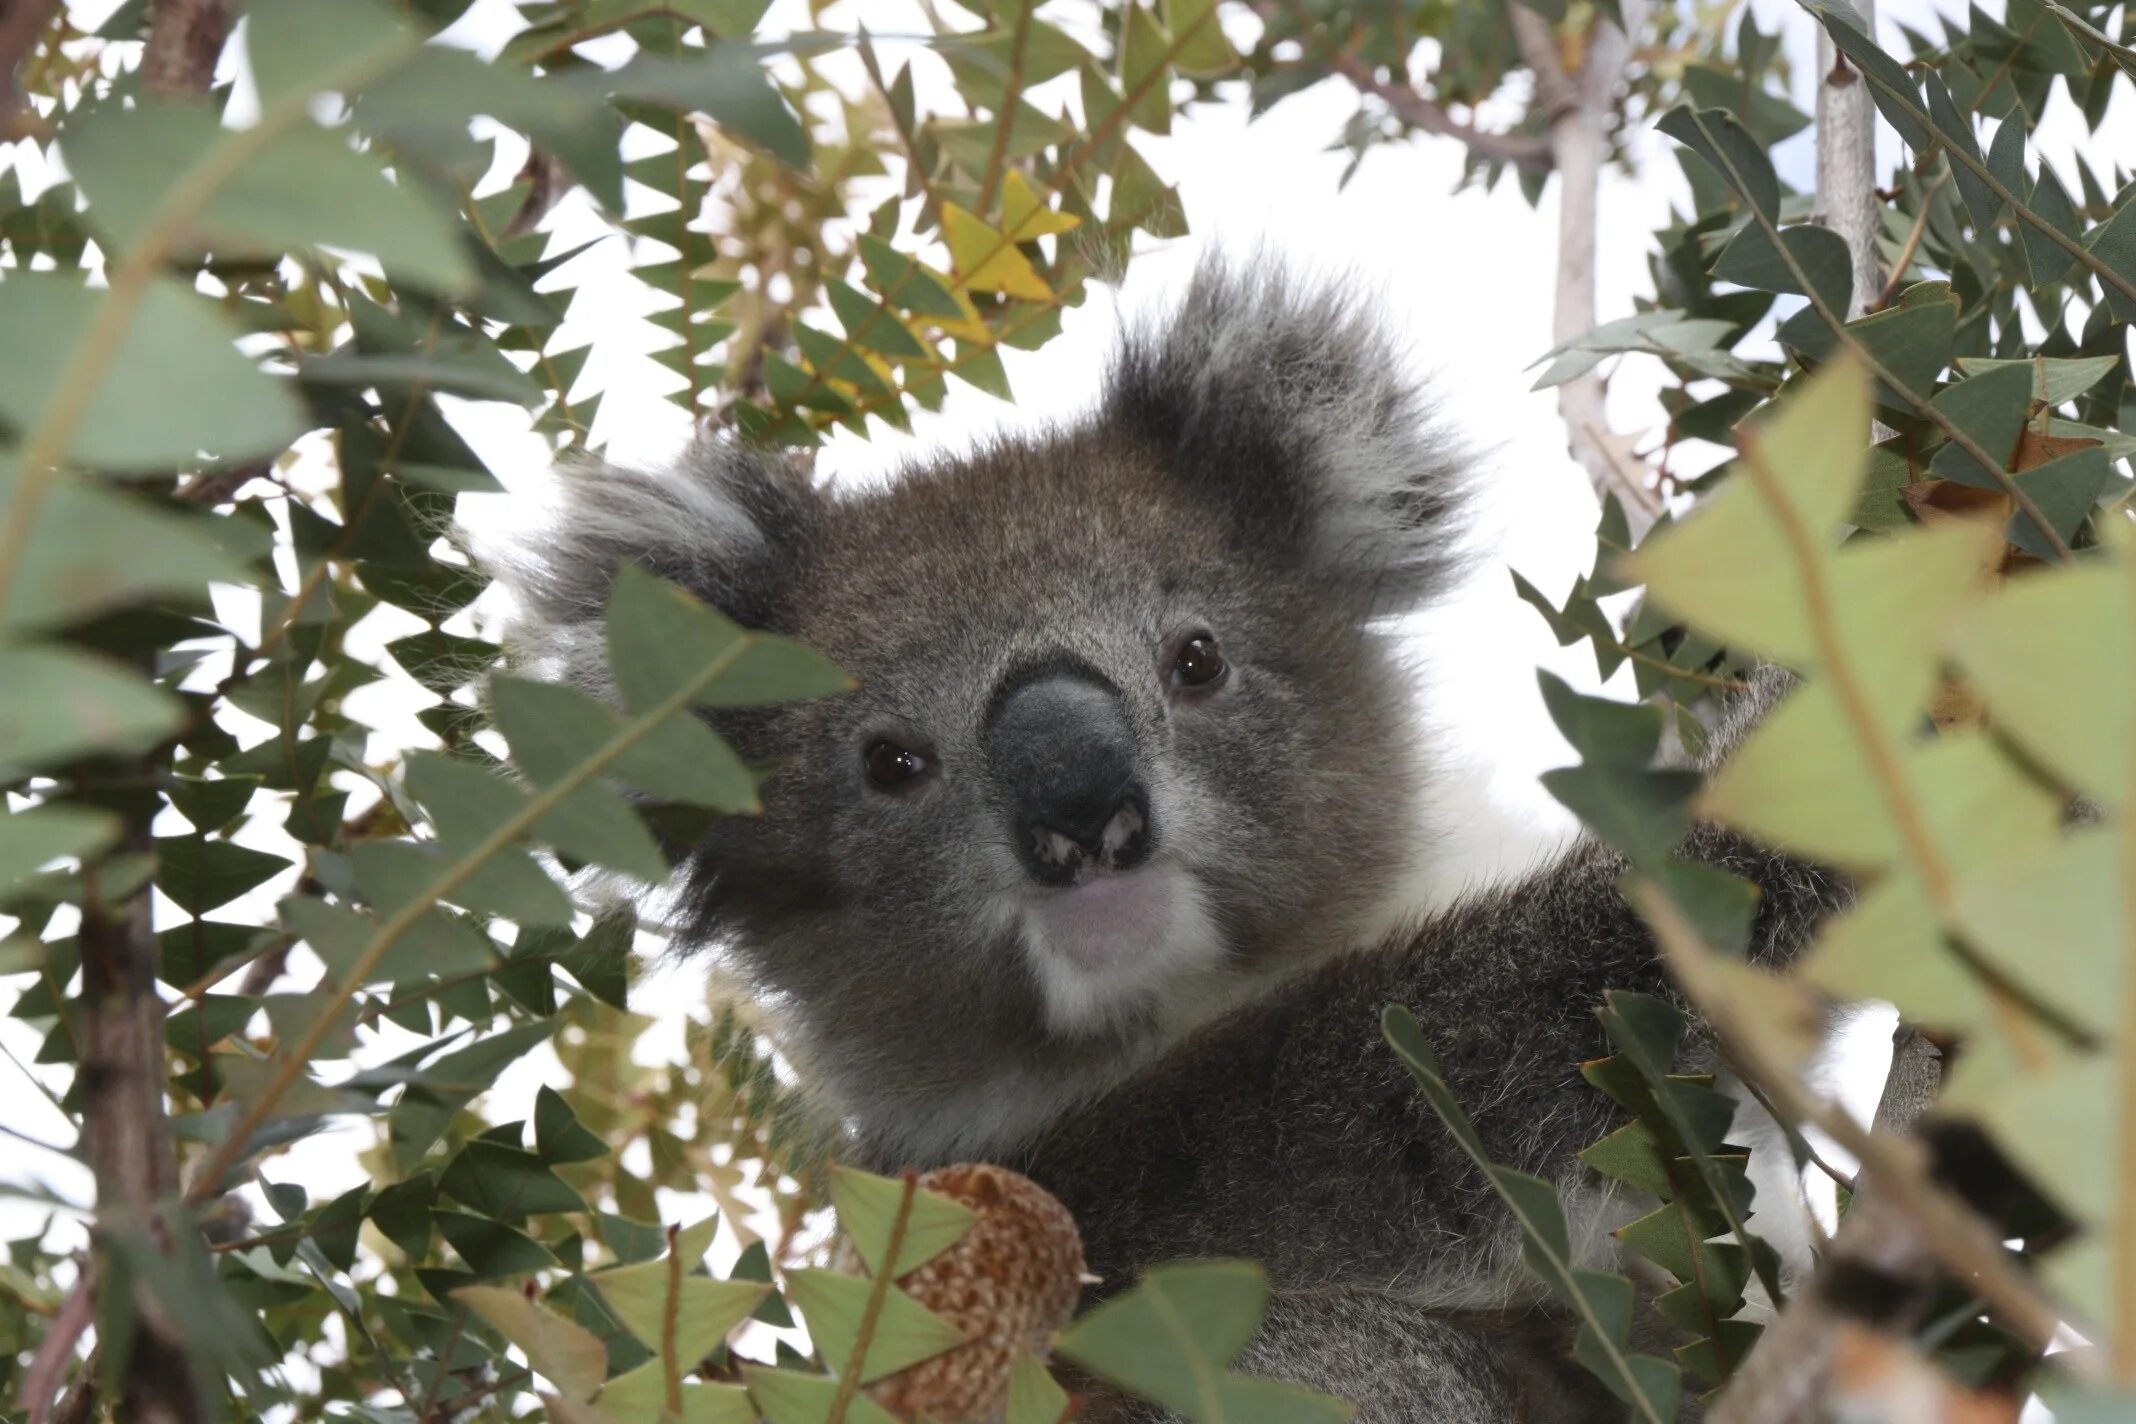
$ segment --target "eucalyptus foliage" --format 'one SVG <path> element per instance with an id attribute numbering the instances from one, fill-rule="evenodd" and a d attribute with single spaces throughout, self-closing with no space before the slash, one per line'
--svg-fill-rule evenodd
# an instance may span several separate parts
<path id="1" fill-rule="evenodd" d="M 1135 146 L 1170 123 L 1173 79 L 1233 64 L 1209 2 L 1126 7 L 1084 40 L 1025 10 L 919 38 L 953 83 L 955 103 L 923 107 L 911 65 L 889 66 L 865 33 L 759 33 L 763 3 L 517 5 L 522 28 L 489 57 L 440 36 L 466 1 L 267 0 L 248 6 L 129 3 L 89 32 L 59 7 L 29 53 L 0 202 L 0 894 L 13 1017 L 41 1032 L 38 1078 L 57 1082 L 103 1199 L 85 1255 L 51 1230 L 13 1244 L 0 1281 L 0 1391 L 42 1419 L 61 1392 L 111 1418 L 522 1418 L 538 1403 L 556 1420 L 880 1417 L 855 1387 L 962 1338 L 895 1290 L 803 1268 L 838 1180 L 742 1004 L 716 998 L 692 1024 L 683 1060 L 649 1070 L 632 1053 L 648 1022 L 628 1013 L 635 916 L 573 892 L 577 870 L 653 886 L 694 823 L 756 809 L 758 780 L 695 712 L 835 692 L 847 679 L 809 649 L 744 630 L 647 575 L 618 583 L 607 628 L 617 704 L 500 672 L 453 518 L 457 496 L 503 488 L 452 423 L 453 397 L 518 404 L 559 454 L 586 447 L 604 395 L 582 381 L 588 350 L 558 344 L 578 278 L 544 221 L 563 198 L 594 205 L 652 293 L 677 403 L 747 439 L 813 445 L 825 428 L 940 404 L 950 376 L 1006 397 L 1000 348 L 1042 344 L 1092 271 L 1126 263 L 1134 235 L 1181 232 L 1178 203 Z M 1222 1296 L 1222 1336 L 1133 1366 L 1150 1389 L 1228 1362 L 1260 1313 L 1237 1314 L 1241 1264 L 1222 1282 L 1177 1281 L 1170 1300 L 1190 1322 Z M 359 1186 L 321 1200 L 283 1179 L 277 1152 L 349 1119 L 372 1123 Z M 546 1044 L 574 1086 L 540 1092 L 531 1121 L 489 1121 L 475 1107 L 507 1068 Z M 705 1274 L 714 1221 L 664 1222 L 659 1193 L 710 1191 L 748 1248 L 725 1281 Z M 174 21 L 222 26 L 243 19 L 218 71 L 155 50 Z M 362 693 L 411 680 L 427 694 L 414 737 L 366 724 Z M 798 1321 L 816 1354 L 758 1341 L 762 1370 L 726 1355 L 735 1326 Z M 1057 1420 L 1066 1398 L 1025 1369 L 1015 1418 Z M 1080 86 L 1072 110 L 1027 93 L 1065 75 Z M 857 60 L 866 88 L 832 84 L 823 68 Z M 779 1229 L 759 1240 L 744 1218 L 768 1202 Z M 379 1062 L 385 1025 L 410 1046 Z"/>
<path id="2" fill-rule="evenodd" d="M 160 22 L 225 5 L 132 0 L 90 30 L 59 5 L 25 57 L 0 186 L 0 966 L 100 1192 L 87 1251 L 51 1229 L 0 1259 L 0 1391 L 40 1419 L 55 1397 L 130 1419 L 832 1420 L 880 1416 L 859 1385 L 957 1343 L 895 1280 L 957 1239 L 956 1208 L 902 1184 L 836 1172 L 742 1004 L 716 999 L 664 1067 L 643 1067 L 629 998 L 637 917 L 584 887 L 661 880 L 692 825 L 755 807 L 759 779 L 694 712 L 833 693 L 844 676 L 805 647 L 739 628 L 649 575 L 619 581 L 606 630 L 617 703 L 499 672 L 453 517 L 457 498 L 502 487 L 453 424 L 454 398 L 516 403 L 560 455 L 587 448 L 604 397 L 558 334 L 579 281 L 547 218 L 563 199 L 594 205 L 656 301 L 676 404 L 739 438 L 798 447 L 940 404 L 950 377 L 1008 396 L 1001 350 L 1042 345 L 1090 278 L 1184 227 L 1178 201 L 1139 147 L 1194 100 L 1267 103 L 1334 73 L 1363 90 L 1353 150 L 1423 130 L 1469 141 L 1479 178 L 1548 182 L 1535 112 L 1493 146 L 1443 121 L 1501 93 L 1522 65 L 1503 7 L 1119 2 L 1083 24 L 1040 2 L 983 4 L 917 38 L 955 90 L 947 105 L 863 32 L 768 32 L 753 0 L 514 2 L 523 28 L 488 57 L 439 39 L 465 0 L 253 0 L 217 75 L 139 62 Z M 1883 210 L 1888 291 L 1850 321 L 1846 255 L 1766 152 L 1800 130 L 1772 34 L 1676 6 L 1646 16 L 1627 114 L 1676 140 L 1694 205 L 1658 235 L 1652 301 L 1549 355 L 1545 383 L 1651 356 L 1675 376 L 1658 464 L 1670 495 L 1716 497 L 1639 547 L 1606 508 L 1593 571 L 1562 601 L 1519 590 L 1608 674 L 1629 662 L 1647 708 L 1543 692 L 1582 760 L 1550 786 L 1626 855 L 1683 985 L 1778 1082 L 1797 991 L 1887 1000 L 1961 1050 L 1942 1106 L 1981 1125 L 2041 1194 L 2007 1231 L 2035 1256 L 2049 1301 L 2136 1375 L 2136 1105 L 2128 1100 L 2136 599 L 2126 527 L 2136 207 L 2126 172 L 2044 162 L 2029 139 L 2050 99 L 2097 125 L 2136 67 L 2126 7 L 2017 0 L 1888 54 L 1823 0 L 1813 9 L 1906 147 Z M 1587 1160 L 1658 1202 L 1623 1238 L 1679 1281 L 1660 1309 L 1685 1335 L 1673 1361 L 1632 1346 L 1630 1286 L 1571 1266 L 1551 1189 L 1487 1165 L 1549 1289 L 1583 1321 L 1580 1351 L 1640 1417 L 1670 1418 L 1685 1382 L 1724 1383 L 1755 1341 L 1740 1307 L 1770 1267 L 1711 1086 L 1670 1076 L 1676 1009 L 1620 995 L 1603 1010 L 1617 1056 L 1585 1071 L 1635 1117 Z M 1263 1303 L 1253 1266 L 1217 1262 L 1159 1272 L 1070 1328 L 1057 1349 L 1080 1367 L 1197 1419 L 1341 1417 L 1335 1402 L 1229 1373 Z M 1671 856 L 1694 811 L 1861 874 L 1865 892 L 1785 984 L 1731 963 L 1755 892 Z M 1797 668 L 1803 688 L 1713 783 L 1650 765 L 1666 723 L 1695 745 L 1692 706 L 1762 658 Z M 279 1151 L 352 1120 L 371 1137 L 358 1185 L 320 1201 L 283 1179 Z M 484 1090 L 545 1044 L 570 1080 L 514 1123 L 486 1117 Z M 1939 1343 L 1968 1380 L 2032 1367 L 2037 1341 L 1958 1328 Z M 746 1249 L 722 1279 L 706 1268 L 711 1220 L 663 1220 L 662 1192 L 709 1192 Z M 427 695 L 416 746 L 366 722 L 367 694 L 410 680 Z M 1033 1361 L 1011 1383 L 1013 1424 L 1064 1418 L 1068 1397 Z M 807 1264 L 830 1206 L 878 1276 L 836 1275 Z M 1461 1142 L 1474 1148 L 1418 1034 L 1396 1016 L 1388 1032 Z M 1535 7 L 1568 54 L 1625 13 L 1607 4 Z M 1437 41 L 1422 110 L 1385 99 L 1422 40 Z M 751 1233 L 743 1198 L 770 1201 L 777 1230 Z M 1624 627 L 1599 600 L 1647 586 Z M 413 1046 L 379 1062 L 382 1025 Z"/>

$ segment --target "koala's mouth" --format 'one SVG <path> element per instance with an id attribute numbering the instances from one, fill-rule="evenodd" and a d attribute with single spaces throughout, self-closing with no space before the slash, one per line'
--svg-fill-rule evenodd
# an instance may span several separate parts
<path id="1" fill-rule="evenodd" d="M 1047 1019 L 1056 1030 L 1075 1032 L 1117 1022 L 1122 1014 L 1140 1012 L 1225 959 L 1222 939 L 1202 885 L 1190 871 L 1165 855 L 1129 871 L 1095 873 L 1026 899 L 1021 913 L 1022 945 L 1042 988 Z"/>
<path id="2" fill-rule="evenodd" d="M 1031 913 L 1049 947 L 1086 970 L 1101 970 L 1122 960 L 1140 958 L 1160 949 L 1173 930 L 1179 896 L 1173 873 L 1163 866 L 1149 866 L 1122 873 L 1084 871 L 1074 883 L 1041 896 Z"/>

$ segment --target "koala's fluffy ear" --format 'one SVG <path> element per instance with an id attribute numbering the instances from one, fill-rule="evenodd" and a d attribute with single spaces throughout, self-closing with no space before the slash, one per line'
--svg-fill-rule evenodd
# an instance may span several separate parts
<path id="1" fill-rule="evenodd" d="M 1200 267 L 1182 303 L 1170 317 L 1127 334 L 1110 373 L 1103 416 L 1155 445 L 1179 475 L 1233 511 L 1252 539 L 1281 541 L 1327 577 L 1356 587 L 1377 613 L 1413 607 L 1445 585 L 1456 570 L 1464 459 L 1433 426 L 1428 400 L 1383 327 L 1337 287 L 1307 288 L 1281 270 L 1248 274 L 1211 260 Z"/>
<path id="2" fill-rule="evenodd" d="M 608 684 L 601 617 L 617 570 L 632 563 L 673 582 L 748 628 L 784 631 L 792 593 L 824 505 L 805 473 L 777 457 L 724 437 L 706 437 L 667 470 L 645 471 L 591 464 L 567 465 L 554 471 L 555 490 L 536 521 L 510 535 L 479 543 L 480 559 L 515 600 L 506 637 L 509 653 L 532 672 L 602 691 Z"/>

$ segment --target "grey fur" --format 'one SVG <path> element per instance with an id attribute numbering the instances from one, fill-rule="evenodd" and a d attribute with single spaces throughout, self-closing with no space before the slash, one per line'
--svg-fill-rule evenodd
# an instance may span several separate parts
<path id="1" fill-rule="evenodd" d="M 580 469 L 550 530 L 493 561 L 520 605 L 511 641 L 522 657 L 588 686 L 602 687 L 597 612 L 616 565 L 635 559 L 749 622 L 811 641 L 860 677 L 849 697 L 715 720 L 747 758 L 782 761 L 760 818 L 723 822 L 690 854 L 683 896 L 691 939 L 721 946 L 783 1017 L 782 1043 L 852 1136 L 849 1157 L 885 1167 L 985 1156 L 1022 1166 L 1070 1204 L 1106 1290 L 1171 1257 L 1240 1254 L 1265 1261 L 1279 1294 L 1253 1363 L 1365 1401 L 1364 1420 L 1600 1417 L 1604 1395 L 1560 1357 L 1562 1327 L 1519 1273 L 1512 1224 L 1430 1116 L 1377 1031 L 1380 1008 L 1398 1001 L 1418 1012 L 1494 1156 L 1562 1183 L 1595 1260 L 1626 1213 L 1572 1158 L 1607 1128 L 1608 1106 L 1576 1069 L 1603 1048 L 1592 1010 L 1605 987 L 1664 988 L 1648 938 L 1614 887 L 1621 865 L 1590 843 L 1521 882 L 1390 933 L 1406 875 L 1429 850 L 1413 829 L 1426 770 L 1402 677 L 1378 620 L 1430 597 L 1454 568 L 1462 460 L 1439 436 L 1390 344 L 1354 302 L 1270 276 L 1204 269 L 1171 321 L 1128 336 L 1095 414 L 1073 426 L 909 470 L 888 488 L 840 498 L 739 445 L 712 445 L 663 476 Z M 1065 659 L 1117 692 L 1133 738 L 1156 846 L 1148 952 L 1090 975 L 1066 966 L 1050 891 L 1035 891 L 1013 852 L 980 734 L 996 691 L 1032 668 Z M 1785 955 L 1843 892 L 1831 878 L 1709 831 L 1695 849 L 1764 885 L 1760 952 Z M 1166 689 L 1167 650 L 1194 628 L 1219 638 L 1231 672 L 1216 694 L 1188 699 Z M 860 748 L 885 734 L 926 753 L 932 772 L 896 796 L 867 786 Z"/>

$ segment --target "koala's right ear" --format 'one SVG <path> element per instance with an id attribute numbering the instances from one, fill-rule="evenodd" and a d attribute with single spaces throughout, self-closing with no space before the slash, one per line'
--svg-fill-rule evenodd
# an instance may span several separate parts
<path id="1" fill-rule="evenodd" d="M 1158 448 L 1170 469 L 1208 499 L 1233 510 L 1261 544 L 1294 549 L 1310 569 L 1359 594 L 1374 611 L 1392 613 L 1412 608 L 1444 588 L 1458 572 L 1469 457 L 1435 417 L 1427 390 L 1406 373 L 1404 354 L 1360 296 L 1337 285 L 1311 286 L 1274 264 L 1240 267 L 1205 259 L 1176 309 L 1160 321 L 1129 329 L 1112 364 L 1102 416 Z"/>
<path id="2" fill-rule="evenodd" d="M 604 691 L 608 683 L 602 628 L 603 609 L 618 569 L 630 563 L 677 584 L 747 628 L 785 632 L 792 617 L 791 597 L 826 506 L 804 470 L 725 436 L 701 437 L 675 465 L 657 472 L 590 464 L 565 464 L 553 472 L 554 490 L 538 515 L 504 536 L 478 541 L 479 561 L 515 599 L 506 634 L 507 653 L 534 674 Z"/>

